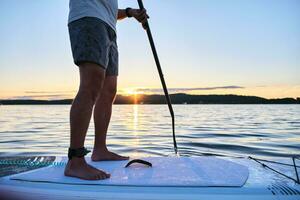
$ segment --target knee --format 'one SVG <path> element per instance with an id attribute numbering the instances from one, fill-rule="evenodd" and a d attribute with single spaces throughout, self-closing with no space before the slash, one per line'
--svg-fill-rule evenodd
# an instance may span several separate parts
<path id="1" fill-rule="evenodd" d="M 80 84 L 80 90 L 84 95 L 84 97 L 93 102 L 94 104 L 96 100 L 101 91 L 103 83 L 103 80 L 100 78 L 96 76 L 96 77 L 91 76 L 89 80 L 84 82 Z"/>
<path id="2" fill-rule="evenodd" d="M 94 66 L 96 65 L 89 64 L 89 66 L 84 66 L 80 67 L 80 75 L 81 73 L 80 82 L 80 90 L 83 94 L 84 93 L 85 98 L 89 99 L 90 100 L 94 103 L 96 100 L 103 86 L 103 84 L 105 76 L 105 72 L 102 70 L 101 70 L 99 66 Z"/>
<path id="3" fill-rule="evenodd" d="M 112 103 L 114 100 L 116 96 L 117 90 L 117 88 L 115 84 L 110 84 L 112 85 L 105 85 L 105 86 L 102 91 L 101 94 L 102 100 L 106 101 L 104 102 Z"/>
<path id="4" fill-rule="evenodd" d="M 80 93 L 82 94 L 84 98 L 92 102 L 92 103 L 96 103 L 95 102 L 101 90 L 101 87 L 99 86 L 94 85 L 90 84 L 92 85 L 81 85 L 79 92 Z"/>

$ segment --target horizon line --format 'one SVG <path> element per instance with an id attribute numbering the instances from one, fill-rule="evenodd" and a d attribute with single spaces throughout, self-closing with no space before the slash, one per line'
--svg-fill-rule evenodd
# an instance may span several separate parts
<path id="1" fill-rule="evenodd" d="M 246 95 L 227 93 L 229 94 L 192 94 L 179 92 L 177 93 L 173 93 L 169 94 L 169 96 L 173 95 L 177 95 L 182 94 L 192 96 L 233 96 L 252 97 L 256 97 L 268 100 L 281 99 L 292 99 L 296 100 L 300 99 L 300 95 L 299 97 L 283 97 L 269 98 L 253 95 Z M 37 96 L 16 96 L 16 97 L 1 99 L 0 100 L 1 101 L 45 101 L 56 101 L 71 100 L 75 98 L 67 98 L 47 99 L 33 99 Z M 116 96 L 132 97 L 141 96 L 153 96 L 157 95 L 161 96 L 165 96 L 164 94 L 158 93 L 149 94 L 147 93 L 127 94 L 117 93 Z M 36 95 L 40 97 L 58 96 L 60 95 Z"/>

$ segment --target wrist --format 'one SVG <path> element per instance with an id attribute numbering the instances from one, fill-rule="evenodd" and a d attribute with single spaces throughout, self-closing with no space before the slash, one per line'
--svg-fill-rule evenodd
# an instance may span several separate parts
<path id="1" fill-rule="evenodd" d="M 132 8 L 129 7 L 125 9 L 126 16 L 129 18 L 133 17 L 131 10 L 132 12 Z"/>

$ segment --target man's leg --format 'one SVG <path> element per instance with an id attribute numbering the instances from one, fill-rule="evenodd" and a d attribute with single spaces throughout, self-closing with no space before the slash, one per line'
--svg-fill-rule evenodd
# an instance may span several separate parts
<path id="1" fill-rule="evenodd" d="M 104 81 L 104 84 L 100 95 L 96 101 L 96 104 L 94 110 L 95 135 L 95 140 L 92 158 L 93 161 L 108 160 L 125 160 L 129 158 L 127 157 L 121 156 L 112 152 L 108 151 L 106 144 L 106 137 L 112 111 L 112 105 L 114 101 L 116 96 L 117 86 L 117 76 L 107 76 Z"/>
<path id="2" fill-rule="evenodd" d="M 85 136 L 88 129 L 89 124 L 92 112 L 96 99 L 100 92 L 105 78 L 105 70 L 99 66 L 95 64 L 89 63 L 83 63 L 80 67 L 80 83 L 79 90 L 72 104 L 70 112 L 70 125 L 71 131 L 70 148 L 75 149 L 84 147 Z M 104 179 L 109 177 L 109 175 L 102 171 L 94 168 L 86 163 L 84 157 L 81 158 L 73 157 L 68 163 L 65 169 L 65 175 L 68 176 L 78 177 L 78 178 L 91 180 Z"/>

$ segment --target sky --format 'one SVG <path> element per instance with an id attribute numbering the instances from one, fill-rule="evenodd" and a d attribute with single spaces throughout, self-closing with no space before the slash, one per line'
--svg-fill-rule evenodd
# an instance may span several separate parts
<path id="1" fill-rule="evenodd" d="M 144 0 L 144 4 L 150 16 L 149 21 L 164 74 L 170 93 L 181 92 L 196 94 L 228 94 L 253 95 L 269 98 L 300 97 L 300 0 L 166 0 L 160 1 Z M 78 88 L 79 82 L 78 67 L 73 64 L 67 27 L 68 9 L 68 0 L 0 0 L 0 99 L 52 99 L 73 98 Z M 160 93 L 161 85 L 155 64 L 145 31 L 134 19 L 125 19 L 118 22 L 117 29 L 120 60 L 118 83 L 118 94 L 151 93 Z M 133 0 L 119 0 L 119 8 L 137 7 L 137 2 Z"/>

